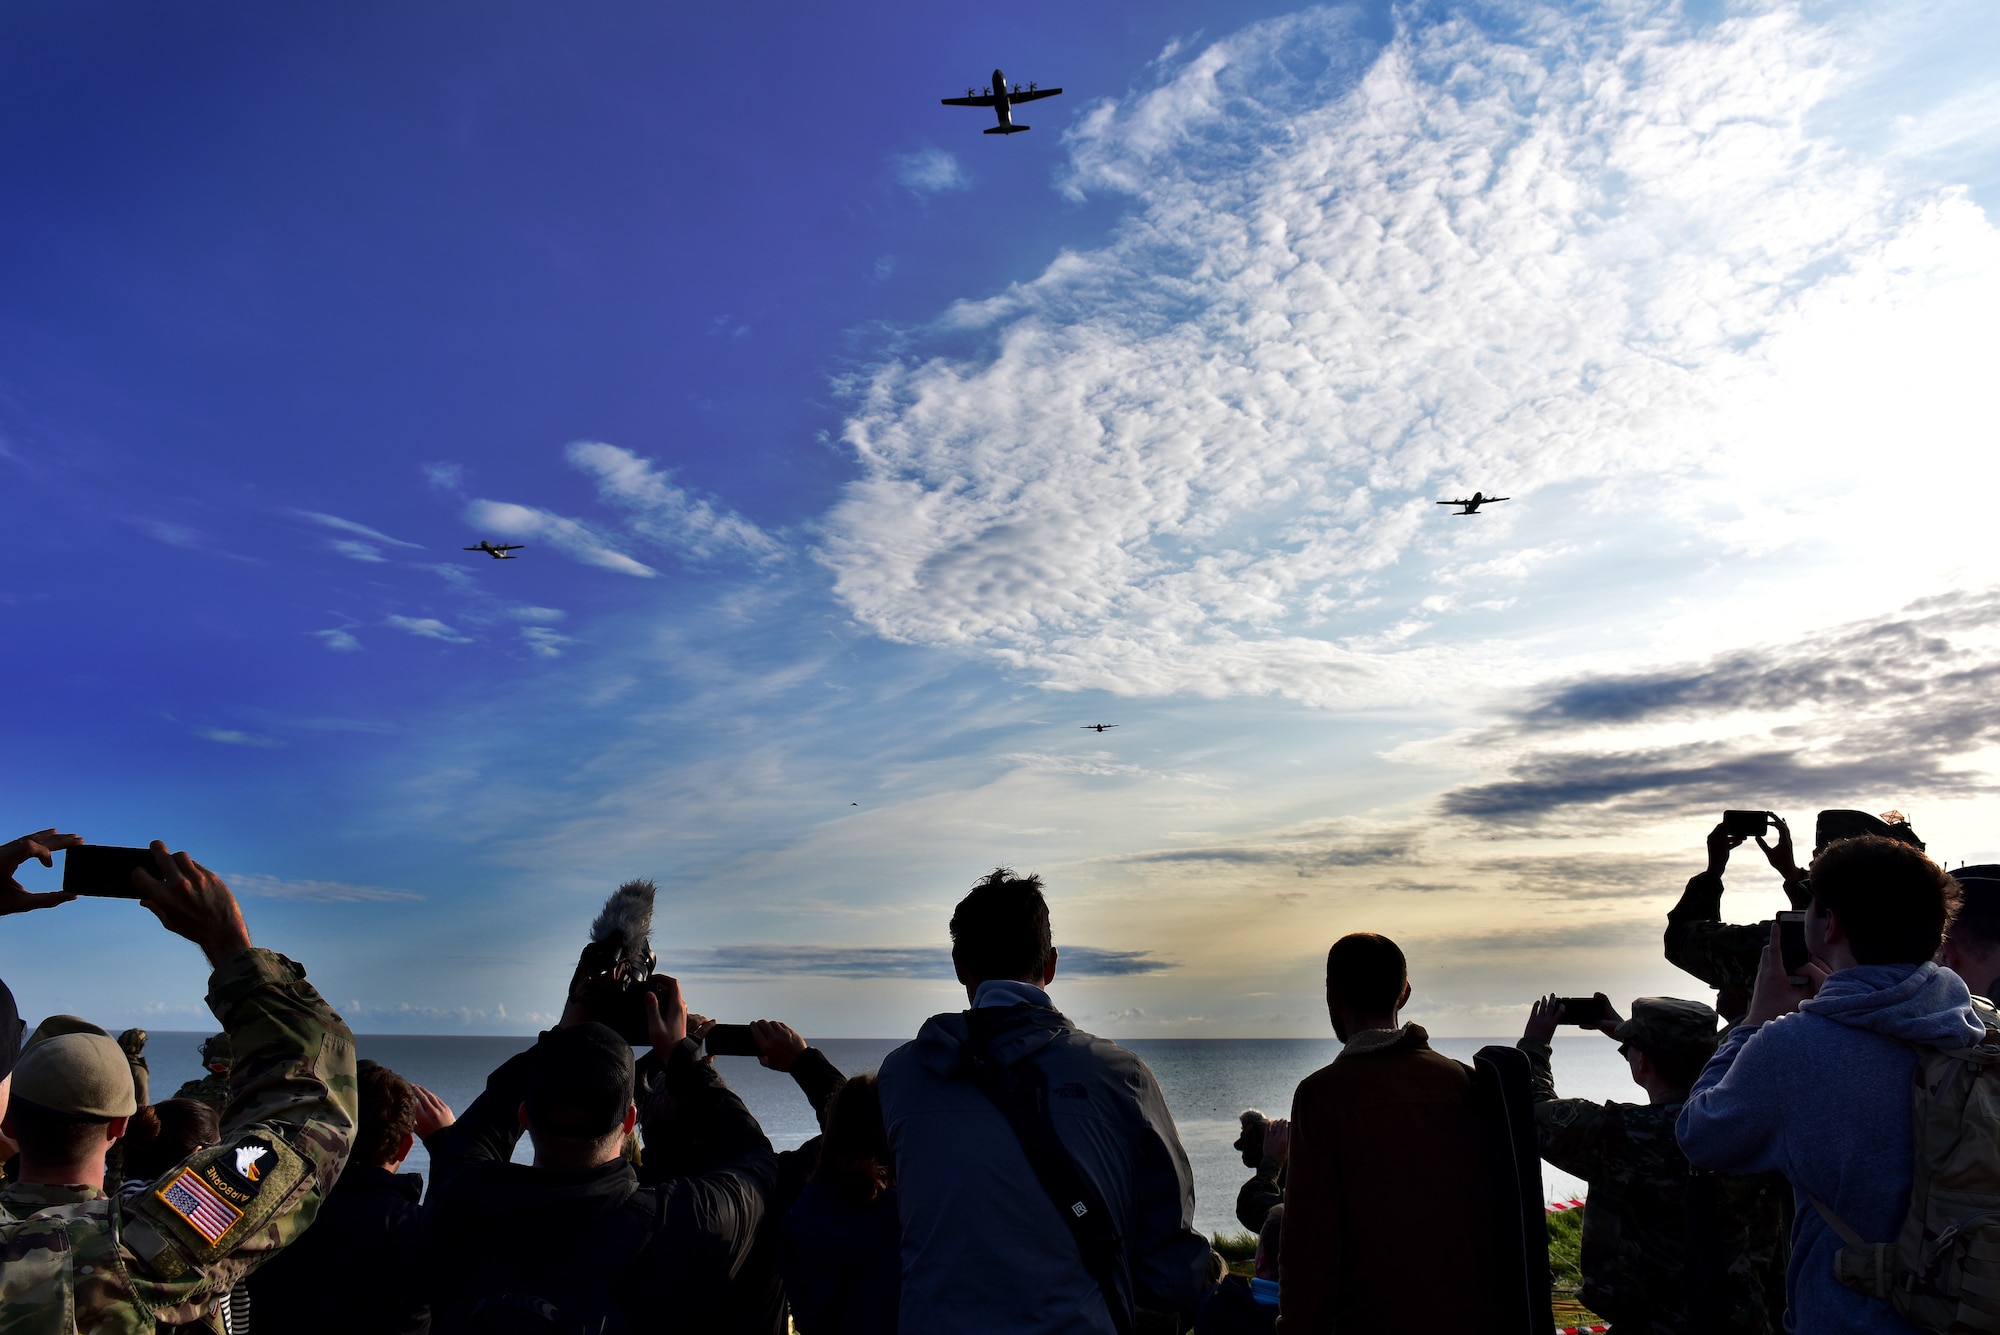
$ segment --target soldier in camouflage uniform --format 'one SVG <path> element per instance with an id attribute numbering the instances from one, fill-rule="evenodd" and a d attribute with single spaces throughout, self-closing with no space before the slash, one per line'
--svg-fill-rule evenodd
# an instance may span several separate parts
<path id="1" fill-rule="evenodd" d="M 1629 1020 L 1621 1020 L 1600 995 L 1607 1019 L 1601 1029 L 1617 1040 L 1649 1102 L 1642 1105 L 1561 1099 L 1554 1088 L 1550 1041 L 1564 1009 L 1553 995 L 1536 1003 L 1518 1047 L 1530 1058 L 1540 1154 L 1547 1162 L 1589 1182 L 1581 1246 L 1582 1302 L 1609 1321 L 1616 1335 L 1771 1335 L 1780 1330 L 1765 1288 L 1774 1255 L 1782 1245 L 1781 1182 L 1693 1175 L 1676 1142 L 1675 1121 L 1697 1074 L 1717 1044 L 1717 1015 L 1704 1004 L 1672 998 L 1639 998 Z M 1690 1239 L 1702 1253 L 1690 1266 Z"/>
<path id="2" fill-rule="evenodd" d="M 177 1091 L 174 1097 L 194 1100 L 208 1104 L 221 1115 L 228 1103 L 232 1065 L 232 1046 L 228 1033 L 218 1033 L 205 1040 L 201 1047 L 201 1059 L 209 1074 L 199 1079 L 185 1082 Z"/>
<path id="3" fill-rule="evenodd" d="M 24 1148 L 21 1179 L 0 1193 L 0 1329 L 10 1335 L 141 1335 L 162 1326 L 200 1322 L 211 1332 L 220 1295 L 307 1227 L 344 1163 L 357 1120 L 353 1035 L 290 959 L 252 946 L 234 897 L 213 873 L 155 843 L 160 875 L 134 874 L 145 904 L 170 930 L 200 945 L 213 967 L 207 1003 L 234 1040 L 235 1080 L 221 1144 L 195 1153 L 146 1189 L 121 1200 L 107 1199 L 82 1161 L 53 1168 Z M 58 1115 L 66 1102 L 112 1132 L 111 1107 L 135 1107 L 124 1053 L 110 1039 L 75 1033 L 58 1037 L 22 1055 L 9 1122 L 32 1139 L 22 1111 L 39 1109 L 38 1092 L 56 1108 L 34 1112 L 37 1120 Z"/>
<path id="4" fill-rule="evenodd" d="M 121 1032 L 117 1037 L 117 1044 L 126 1055 L 134 1084 L 136 1101 L 141 1107 L 150 1104 L 150 1078 L 148 1062 L 143 1053 L 149 1035 L 143 1028 L 133 1027 Z"/>

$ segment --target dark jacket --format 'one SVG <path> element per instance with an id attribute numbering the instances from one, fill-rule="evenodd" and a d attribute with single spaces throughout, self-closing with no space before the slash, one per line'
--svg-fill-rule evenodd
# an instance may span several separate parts
<path id="1" fill-rule="evenodd" d="M 1772 920 L 1740 925 L 1721 922 L 1723 883 L 1721 874 L 1704 871 L 1689 879 L 1680 900 L 1669 913 L 1663 940 L 1665 959 L 1719 991 L 1735 994 L 1746 1005 L 1752 994 L 1763 948 L 1769 943 Z M 1801 880 L 1784 886 L 1793 909 L 1805 909 L 1811 899 Z"/>
<path id="2" fill-rule="evenodd" d="M 1502 1329 L 1486 1139 L 1470 1102 L 1471 1069 L 1430 1049 L 1424 1029 L 1410 1023 L 1395 1031 L 1369 1031 L 1352 1037 L 1335 1061 L 1300 1083 L 1293 1102 L 1281 1262 L 1280 1329 L 1290 1335 L 1387 1332 L 1408 1328 L 1412 1311 L 1422 1311 L 1425 1328 L 1461 1335 L 1490 1335 Z"/>
<path id="3" fill-rule="evenodd" d="M 881 1097 L 901 1201 L 903 1276 L 900 1328 L 911 1335 L 974 1330 L 986 1335 L 1110 1335 L 1114 1328 L 1104 1298 L 1085 1267 L 1074 1237 L 1037 1179 L 1009 1122 L 965 1072 L 966 1013 L 932 1016 L 915 1040 L 891 1052 L 879 1070 Z M 1005 1009 L 989 1048 L 1001 1065 L 1031 1060 L 1045 1077 L 1053 1120 L 1063 1146 L 1105 1204 L 1123 1246 L 1122 1302 L 1142 1308 L 1185 1313 L 1194 1309 L 1206 1282 L 1210 1247 L 1193 1226 L 1193 1190 L 1189 1165 L 1156 1080 L 1136 1054 L 1083 1032 L 1056 1010 L 1021 1003 Z"/>
<path id="4" fill-rule="evenodd" d="M 1205 1296 L 1200 1306 L 1193 1335 L 1275 1335 L 1280 1287 L 1276 1282 L 1229 1275 Z"/>
<path id="5" fill-rule="evenodd" d="M 1284 1201 L 1285 1169 L 1272 1158 L 1264 1156 L 1252 1176 L 1241 1185 L 1236 1200 L 1235 1211 L 1238 1223 L 1252 1234 L 1260 1234 L 1271 1209 Z"/>
<path id="6" fill-rule="evenodd" d="M 349 1162 L 310 1228 L 248 1280 L 257 1327 L 286 1335 L 422 1335 L 430 1329 L 429 1305 L 422 1289 L 426 1273 L 421 1260 L 420 1200 L 424 1182 L 421 1174 L 393 1174 L 376 1165 Z"/>
<path id="7" fill-rule="evenodd" d="M 809 1181 L 784 1218 L 780 1263 L 794 1321 L 800 1335 L 896 1335 L 901 1279 L 899 1204 L 895 1188 L 887 1189 L 866 1205 L 853 1201 L 819 1183 Z"/>
<path id="8" fill-rule="evenodd" d="M 517 1111 L 526 1096 L 533 1049 L 513 1057 L 490 1076 L 486 1089 L 458 1121 L 429 1137 L 434 1179 L 424 1211 L 425 1240 L 437 1286 L 433 1299 L 436 1327 L 444 1335 L 461 1328 L 478 1302 L 539 1300 L 582 1315 L 620 1310 L 631 1331 L 723 1330 L 728 1314 L 729 1282 L 748 1254 L 774 1184 L 777 1166 L 769 1142 L 742 1102 L 700 1058 L 691 1039 L 677 1046 L 666 1061 L 661 1089 L 643 1111 L 648 1159 L 674 1164 L 675 1176 L 647 1186 L 623 1157 L 589 1170 L 562 1172 L 508 1162 L 520 1134 Z"/>

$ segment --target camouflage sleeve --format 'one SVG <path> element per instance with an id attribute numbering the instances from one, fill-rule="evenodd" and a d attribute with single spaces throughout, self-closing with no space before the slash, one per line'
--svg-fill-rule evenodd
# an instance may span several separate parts
<path id="1" fill-rule="evenodd" d="M 1543 1040 L 1523 1037 L 1516 1045 L 1529 1059 L 1531 1070 L 1531 1096 L 1533 1100 L 1540 1157 L 1557 1168 L 1587 1180 L 1603 1175 L 1611 1116 L 1606 1106 L 1581 1099 L 1559 1099 L 1553 1083 L 1551 1045 Z"/>
<path id="2" fill-rule="evenodd" d="M 1704 872 L 1690 879 L 1681 899 L 1669 913 L 1664 939 L 1666 960 L 1718 990 L 1751 995 L 1763 947 L 1769 939 L 1770 921 L 1749 925 L 1729 925 L 1720 921 L 1723 884 L 1719 874 Z"/>
<path id="3" fill-rule="evenodd" d="M 232 1038 L 235 1056 L 222 1142 L 188 1158 L 131 1199 L 121 1210 L 122 1251 L 135 1295 L 165 1323 L 184 1322 L 307 1228 L 345 1163 L 357 1120 L 354 1040 L 347 1026 L 308 983 L 302 966 L 274 952 L 253 948 L 224 962 L 212 975 L 208 1003 Z"/>

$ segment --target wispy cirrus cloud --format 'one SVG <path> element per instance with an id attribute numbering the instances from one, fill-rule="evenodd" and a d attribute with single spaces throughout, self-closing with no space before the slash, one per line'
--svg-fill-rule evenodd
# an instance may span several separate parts
<path id="1" fill-rule="evenodd" d="M 385 618 L 384 624 L 421 638 L 426 638 L 454 644 L 472 643 L 472 638 L 464 635 L 442 620 L 427 617 L 421 618 L 398 615 L 391 615 Z"/>
<path id="2" fill-rule="evenodd" d="M 505 502 L 481 499 L 469 502 L 465 520 L 476 530 L 511 539 L 536 539 L 582 563 L 638 577 L 653 578 L 657 571 L 617 549 L 608 539 L 583 522 L 534 507 Z"/>
<path id="3" fill-rule="evenodd" d="M 423 896 L 407 891 L 333 881 L 284 878 L 261 874 L 237 872 L 224 875 L 223 879 L 235 890 L 258 897 L 292 902 L 342 904 L 408 902 L 421 900 Z"/>
<path id="4" fill-rule="evenodd" d="M 282 740 L 230 728 L 204 728 L 197 730 L 197 734 L 203 738 L 220 744 L 258 749 L 278 749 L 286 746 Z"/>
<path id="5" fill-rule="evenodd" d="M 308 510 L 293 510 L 293 514 L 328 529 L 352 535 L 348 538 L 329 540 L 332 549 L 351 559 L 367 563 L 386 563 L 381 551 L 382 546 L 422 551 L 421 545 L 392 537 L 368 526 L 339 516 Z"/>
<path id="6" fill-rule="evenodd" d="M 954 154 L 934 146 L 928 146 L 915 152 L 894 155 L 891 160 L 898 181 L 914 193 L 921 195 L 968 189 L 973 184 Z"/>
<path id="7" fill-rule="evenodd" d="M 955 975 L 948 947 L 856 947 L 748 944 L 721 946 L 683 953 L 686 971 L 697 974 L 741 973 L 778 976 L 795 974 L 847 978 L 897 978 L 952 979 Z M 1111 950 L 1058 944 L 1059 970 L 1069 977 L 1111 977 L 1160 972 L 1175 967 L 1174 961 L 1161 959 L 1146 951 Z"/>
<path id="8" fill-rule="evenodd" d="M 678 486 L 653 462 L 623 448 L 600 442 L 578 441 L 567 446 L 566 457 L 575 466 L 594 477 L 601 498 L 627 511 L 629 528 L 659 545 L 693 559 L 711 559 L 729 555 L 765 559 L 780 555 L 779 543 L 740 515 Z"/>

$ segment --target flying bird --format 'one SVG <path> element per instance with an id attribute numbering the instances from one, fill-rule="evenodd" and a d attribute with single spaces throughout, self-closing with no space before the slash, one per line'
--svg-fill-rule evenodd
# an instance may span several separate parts
<path id="1" fill-rule="evenodd" d="M 986 129 L 983 133 L 1005 135 L 1028 130 L 1031 126 L 1015 124 L 1011 116 L 1011 105 L 1059 95 L 1062 88 L 1040 89 L 1034 84 L 1008 86 L 1000 69 L 993 70 L 991 86 L 974 95 L 974 89 L 968 88 L 966 97 L 941 99 L 941 104 L 949 106 L 990 107 L 996 111 L 999 124 Z"/>
<path id="2" fill-rule="evenodd" d="M 1435 504 L 1464 507 L 1455 517 L 1477 514 L 1482 505 L 1505 501 L 1512 498 L 1499 496 L 1489 497 L 1476 490 L 1470 499 L 1439 500 Z"/>
<path id="3" fill-rule="evenodd" d="M 471 552 L 483 552 L 498 560 L 516 559 L 510 553 L 524 549 L 522 544 L 506 544 L 498 545 L 482 540 L 478 545 L 462 549 Z"/>
<path id="4" fill-rule="evenodd" d="M 1088 725 L 1080 725 L 1081 730 L 1092 730 L 1100 734 L 1104 731 L 1119 726 L 1115 724 L 1109 724 L 1097 723 Z"/>

